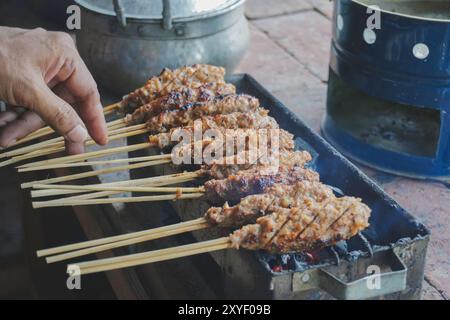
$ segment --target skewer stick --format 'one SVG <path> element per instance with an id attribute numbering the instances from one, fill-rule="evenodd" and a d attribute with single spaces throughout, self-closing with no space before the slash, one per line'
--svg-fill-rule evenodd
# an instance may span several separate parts
<path id="1" fill-rule="evenodd" d="M 103 111 L 105 115 L 110 113 L 114 111 L 116 109 L 120 107 L 121 103 L 122 102 L 117 102 L 115 103 L 114 103 L 103 108 Z"/>
<path id="2" fill-rule="evenodd" d="M 110 198 L 95 199 L 81 200 L 72 200 L 62 199 L 46 201 L 32 203 L 33 208 L 56 207 L 72 206 L 89 205 L 107 204 L 122 203 L 133 203 L 144 202 L 165 201 L 171 200 L 175 201 L 177 200 L 192 199 L 197 199 L 205 195 L 202 193 L 188 193 L 190 194 L 174 195 L 160 195 L 152 196 L 132 197 Z"/>
<path id="3" fill-rule="evenodd" d="M 21 184 L 21 189 L 31 188 L 35 184 L 52 184 L 62 182 L 70 181 L 95 176 L 126 170 L 130 170 L 135 169 L 153 166 L 172 162 L 170 159 L 164 159 L 162 160 L 151 161 L 145 162 L 141 162 L 129 165 L 118 166 L 96 170 L 79 173 L 70 175 L 47 179 L 34 181 Z"/>
<path id="4" fill-rule="evenodd" d="M 8 152 L 8 156 L 12 156 L 21 155 L 25 153 L 29 156 L 29 155 L 33 155 L 34 151 L 43 149 L 49 151 L 56 149 L 62 149 L 65 145 L 64 139 L 61 137 L 57 137 L 59 138 L 55 138 L 55 142 L 53 142 L 41 145 L 37 148 L 34 146 L 25 147 L 29 149 L 25 151 L 27 152 L 17 151 L 15 150 L 9 153 Z M 141 124 L 136 126 L 119 128 L 108 132 L 109 140 L 114 140 L 120 138 L 118 134 L 131 134 L 135 135 L 146 132 L 148 131 L 144 129 L 146 124 Z M 86 140 L 85 145 L 87 146 L 94 145 L 96 142 L 91 139 Z"/>
<path id="5" fill-rule="evenodd" d="M 53 263 L 87 255 L 105 251 L 140 243 L 184 233 L 189 232 L 195 231 L 207 228 L 209 226 L 207 222 L 202 222 L 204 223 L 193 224 L 186 226 L 180 226 L 180 225 L 176 228 L 162 232 L 149 232 L 149 234 L 120 241 L 83 249 L 46 258 L 46 263 Z M 199 219 L 206 220 L 201 218 Z"/>
<path id="6" fill-rule="evenodd" d="M 47 126 L 37 130 L 23 138 L 19 140 L 11 146 L 13 147 L 44 136 L 54 133 L 54 131 L 51 127 Z M 120 105 L 120 102 L 111 105 L 104 108 L 104 113 L 105 115 L 109 114 L 113 112 L 116 107 L 117 109 Z M 124 119 L 119 119 L 122 120 Z"/>
<path id="7" fill-rule="evenodd" d="M 192 173 L 181 173 L 176 174 L 158 177 L 154 177 L 146 178 L 100 184 L 92 185 L 95 186 L 143 186 L 150 187 L 165 186 L 183 183 L 193 180 L 198 176 Z M 33 192 L 33 197 L 41 197 L 61 195 L 82 193 L 86 191 L 72 190 L 37 190 Z M 123 192 L 111 191 L 101 191 L 99 192 L 92 192 L 88 194 L 80 195 L 67 198 L 65 199 L 69 200 L 74 200 L 93 199 L 122 193 Z"/>
<path id="8" fill-rule="evenodd" d="M 15 142 L 11 147 L 15 147 L 16 146 L 30 141 L 35 139 L 49 135 L 55 133 L 54 130 L 49 127 L 44 127 L 27 136 Z"/>
<path id="9" fill-rule="evenodd" d="M 125 146 L 100 150 L 89 152 L 82 154 L 77 155 L 65 156 L 47 160 L 45 160 L 29 163 L 19 166 L 19 168 L 27 168 L 29 167 L 47 165 L 61 163 L 70 163 L 84 160 L 94 158 L 112 155 L 114 154 L 133 151 L 140 150 L 154 146 L 152 143 L 146 142 L 143 143 Z"/>
<path id="10" fill-rule="evenodd" d="M 61 168 L 67 168 L 80 167 L 100 165 L 107 165 L 121 163 L 131 163 L 149 161 L 154 160 L 171 159 L 171 154 L 162 154 L 164 155 L 147 156 L 131 158 L 117 159 L 110 160 L 92 161 L 81 162 L 69 163 L 56 164 L 44 166 L 24 168 L 18 168 L 18 172 L 26 172 L 44 170 L 54 169 Z"/>
<path id="11" fill-rule="evenodd" d="M 136 144 L 136 145 L 120 147 L 124 149 L 114 148 L 110 148 L 77 155 L 79 157 L 71 156 L 65 156 L 56 158 L 49 160 L 44 160 L 25 164 L 19 167 L 25 167 L 38 166 L 48 164 L 73 162 L 80 161 L 91 158 L 105 156 L 123 152 L 128 151 L 133 151 L 142 149 L 154 146 L 154 144 L 147 142 L 148 143 Z M 59 152 L 64 150 L 64 146 L 53 150 L 45 149 L 41 151 L 35 151 L 29 154 L 16 157 L 10 159 L 6 161 L 0 163 L 0 167 L 16 163 L 20 161 L 25 160 L 31 158 L 37 157 Z M 145 133 L 149 130 L 143 129 L 116 135 L 109 137 L 110 141 L 118 139 L 132 136 Z"/>
<path id="12" fill-rule="evenodd" d="M 131 255 L 99 260 L 69 265 L 67 270 L 79 270 L 82 275 L 130 267 L 146 264 L 174 259 L 198 254 L 216 251 L 231 248 L 231 243 L 228 237 L 220 238 L 219 239 L 181 246 Z"/>
<path id="13" fill-rule="evenodd" d="M 25 160 L 29 159 L 48 155 L 60 152 L 65 150 L 65 145 L 61 144 L 62 145 L 54 148 L 45 148 L 42 150 L 38 150 L 22 155 L 14 157 L 4 162 L 0 163 L 0 167 L 16 163 Z M 111 141 L 119 139 L 137 135 L 149 132 L 147 129 L 140 129 L 142 130 L 137 130 L 116 135 L 109 137 L 109 141 Z M 84 145 L 88 146 L 93 145 L 96 143 L 91 140 Z M 104 149 L 107 150 L 109 149 Z"/>
<path id="14" fill-rule="evenodd" d="M 113 125 L 108 127 L 109 130 L 113 130 L 123 128 L 128 126 L 125 122 L 123 123 L 121 123 Z"/>
<path id="15" fill-rule="evenodd" d="M 186 227 L 190 226 L 201 225 L 207 223 L 206 219 L 204 217 L 180 223 L 147 230 L 130 233 L 93 240 L 66 245 L 42 250 L 37 251 L 37 257 L 45 257 L 78 250 L 88 248 L 95 247 L 116 242 L 118 242 L 135 238 L 152 235 L 154 234 L 158 234 L 178 229 L 181 227 Z"/>
<path id="16" fill-rule="evenodd" d="M 129 192 L 150 193 L 177 193 L 177 194 L 206 192 L 204 186 L 196 187 L 138 187 L 134 186 L 130 187 L 110 186 L 112 187 L 104 186 L 99 186 L 67 185 L 51 185 L 39 184 L 37 185 L 33 185 L 33 188 L 38 188 L 52 190 L 69 190 L 92 191 L 115 191 L 123 193 Z M 33 190 L 31 193 L 33 198 Z"/>
<path id="17" fill-rule="evenodd" d="M 54 148 L 64 146 L 64 137 L 57 137 L 52 139 L 44 141 L 24 147 L 20 148 L 1 154 L 1 157 L 11 157 L 23 154 L 44 148 Z M 134 125 L 136 126 L 126 127 L 123 126 L 121 127 L 108 128 L 108 135 L 110 136 L 128 131 L 138 130 L 145 128 L 145 124 Z M 85 142 L 89 144 L 92 139 L 90 139 Z"/>

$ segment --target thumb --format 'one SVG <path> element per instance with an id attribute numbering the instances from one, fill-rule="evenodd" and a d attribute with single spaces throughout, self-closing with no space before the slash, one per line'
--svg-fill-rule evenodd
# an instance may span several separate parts
<path id="1" fill-rule="evenodd" d="M 66 151 L 70 154 L 76 154 L 84 152 L 84 142 L 88 137 L 88 133 L 81 119 L 71 105 L 56 95 L 44 84 L 34 95 L 36 98 L 32 109 L 49 125 L 57 132 L 65 138 L 66 144 Z"/>

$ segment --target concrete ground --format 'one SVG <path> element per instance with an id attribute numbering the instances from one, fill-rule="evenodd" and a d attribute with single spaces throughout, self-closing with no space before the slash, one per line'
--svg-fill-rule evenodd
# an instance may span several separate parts
<path id="1" fill-rule="evenodd" d="M 325 111 L 329 53 L 331 34 L 332 2 L 325 0 L 248 0 L 246 14 L 250 21 L 251 39 L 250 49 L 237 71 L 251 74 L 305 121 L 312 128 L 319 131 L 321 120 Z M 423 299 L 449 299 L 450 293 L 450 189 L 443 184 L 397 177 L 370 169 L 361 167 L 367 174 L 375 180 L 397 201 L 410 212 L 422 220 L 432 230 L 432 238 L 428 252 Z"/>

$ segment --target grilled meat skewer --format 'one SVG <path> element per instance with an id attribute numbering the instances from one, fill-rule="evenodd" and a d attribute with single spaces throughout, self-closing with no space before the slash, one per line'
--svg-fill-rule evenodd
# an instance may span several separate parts
<path id="1" fill-rule="evenodd" d="M 123 113 L 130 113 L 139 107 L 149 103 L 153 100 L 163 96 L 172 91 L 177 91 L 184 88 L 189 88 L 194 89 L 200 87 L 204 84 L 213 83 L 216 85 L 210 87 L 211 90 L 215 91 L 226 85 L 224 80 L 225 68 L 208 65 L 198 64 L 191 66 L 187 66 L 172 70 L 165 68 L 159 76 L 151 78 L 144 86 L 125 96 L 120 103 L 119 107 Z"/>
<path id="2" fill-rule="evenodd" d="M 247 129 L 257 121 L 250 118 L 261 119 L 266 112 L 268 112 L 261 108 L 255 108 L 253 113 L 248 113 L 250 114 L 241 116 L 246 119 L 246 121 L 240 120 L 234 115 L 229 114 L 212 116 L 207 120 L 203 121 L 203 126 L 208 126 L 205 121 L 208 121 L 211 127 L 214 126 L 220 129 L 219 126 L 228 125 L 228 129 L 239 129 L 239 126 L 246 126 Z M 27 164 L 22 167 L 28 167 L 60 163 L 75 162 L 105 155 L 115 154 L 113 147 L 112 149 L 105 149 L 75 156 L 65 156 L 49 160 L 35 162 Z M 125 151 L 145 149 L 151 147 L 166 147 L 175 144 L 170 141 L 171 134 L 165 134 L 152 136 L 148 144 L 130 145 L 121 149 L 117 153 Z M 283 141 L 283 145 L 294 146 L 294 143 L 290 134 L 285 131 L 281 131 L 282 135 L 287 141 Z M 194 127 L 190 126 L 189 128 L 181 127 L 178 129 L 174 128 L 174 130 L 189 130 L 193 131 Z M 268 122 L 274 124 L 276 124 L 275 120 L 266 120 L 261 123 Z M 58 151 L 54 150 L 47 153 L 49 154 Z M 200 149 L 202 144 L 200 141 L 200 146 L 198 146 Z M 160 142 L 161 138 L 165 141 Z M 207 144 L 211 144 L 210 140 Z M 176 131 L 172 131 L 173 134 Z"/>
<path id="3" fill-rule="evenodd" d="M 331 199 L 322 203 L 309 204 L 307 208 L 303 207 L 296 207 L 289 209 L 279 208 L 272 213 L 258 218 L 254 224 L 244 226 L 230 235 L 232 247 L 237 249 L 242 248 L 253 250 L 264 250 L 274 253 L 284 253 L 310 251 L 333 245 L 340 241 L 349 239 L 369 226 L 370 209 L 358 199 L 349 197 Z"/>
<path id="4" fill-rule="evenodd" d="M 276 170 L 286 171 L 298 167 L 302 168 L 313 159 L 308 151 L 294 151 L 284 150 L 274 157 L 279 157 L 276 159 L 269 157 L 267 163 L 268 164 L 252 163 L 239 164 L 237 161 L 237 156 L 233 156 L 216 161 L 215 161 L 209 165 L 202 165 L 200 170 L 198 172 L 200 176 L 209 178 L 210 179 L 223 179 L 229 177 L 229 176 L 238 174 L 243 171 L 249 173 L 258 174 L 265 173 L 269 173 Z M 278 166 L 274 167 L 277 162 Z"/>
<path id="5" fill-rule="evenodd" d="M 280 170 L 279 172 L 271 174 L 256 174 L 252 171 L 242 171 L 236 175 L 232 175 L 224 179 L 218 180 L 217 179 L 206 181 L 204 185 L 205 193 L 205 199 L 212 204 L 217 204 L 227 202 L 238 202 L 246 196 L 268 192 L 269 188 L 275 184 L 291 185 L 304 180 L 319 182 L 319 175 L 311 170 L 298 167 L 287 170 Z"/>
<path id="6" fill-rule="evenodd" d="M 292 184 L 304 179 L 309 179 L 317 182 L 319 178 L 317 173 L 300 167 L 295 167 L 290 170 L 285 170 L 273 175 L 255 175 L 244 171 L 238 175 L 229 177 L 226 179 L 209 181 L 204 185 L 205 197 L 209 202 L 218 202 L 231 201 L 234 199 L 238 201 L 249 194 L 260 193 L 264 192 L 272 185 L 276 183 L 283 184 Z M 167 232 L 163 235 L 158 235 L 160 228 L 151 230 L 125 235 L 102 239 L 100 245 L 93 249 L 89 242 L 76 244 L 75 249 L 82 249 L 68 254 L 64 254 L 47 259 L 48 262 L 54 262 L 110 249 L 163 237 L 168 236 Z M 195 220 L 162 228 L 171 230 L 170 235 L 178 234 L 186 232 L 205 228 L 210 225 L 205 217 Z M 50 251 L 56 254 L 70 251 L 74 246 L 69 245 L 40 252 L 39 255 L 50 255 Z M 113 245 L 107 244 L 115 242 Z M 124 240 L 124 242 L 119 241 Z"/>
<path id="7" fill-rule="evenodd" d="M 292 150 L 294 146 L 293 136 L 285 130 L 279 128 L 275 120 L 267 115 L 268 111 L 261 108 L 256 108 L 253 113 L 235 112 L 228 114 L 223 114 L 212 116 L 206 116 L 198 118 L 200 126 L 197 129 L 201 131 L 203 137 L 208 130 L 216 130 L 215 132 L 221 134 L 224 139 L 223 144 L 228 138 L 228 141 L 237 141 L 239 136 L 244 137 L 245 135 L 251 137 L 258 133 L 249 130 L 272 129 L 279 129 L 279 146 L 286 150 Z M 176 136 L 184 136 L 183 133 L 189 132 L 193 138 L 196 129 L 197 128 L 193 125 L 173 128 L 169 132 L 161 133 L 149 137 L 149 142 L 156 145 L 161 149 L 169 147 L 179 143 L 179 141 L 171 139 Z M 188 148 L 195 147 L 203 149 L 214 141 L 214 139 L 204 139 L 200 141 L 196 141 L 197 145 L 188 142 L 185 146 L 181 146 L 178 152 L 182 152 L 184 147 Z M 234 132 L 227 131 L 226 129 L 234 129 Z M 248 130 L 238 130 L 236 129 L 250 129 Z M 245 138 L 241 141 L 249 140 Z"/>
<path id="8" fill-rule="evenodd" d="M 229 114 L 235 112 L 253 113 L 259 108 L 259 100 L 249 95 L 229 95 L 224 97 L 216 97 L 210 101 L 204 102 L 192 103 L 171 111 L 163 112 L 154 117 L 150 118 L 147 122 L 147 128 L 152 132 L 166 132 L 172 128 L 185 126 L 190 124 L 195 120 L 204 116 L 209 116 L 222 114 L 223 115 Z"/>
<path id="9" fill-rule="evenodd" d="M 206 83 L 197 88 L 181 87 L 179 90 L 170 92 L 165 95 L 155 99 L 148 103 L 134 110 L 132 114 L 127 114 L 125 117 L 125 122 L 129 125 L 133 125 L 147 122 L 151 118 L 163 112 L 178 109 L 183 106 L 197 102 L 205 102 L 210 101 L 217 97 L 234 94 L 236 93 L 235 87 L 232 85 L 224 83 Z"/>
<path id="10" fill-rule="evenodd" d="M 271 211 L 275 208 L 306 207 L 312 203 L 320 203 L 328 199 L 334 199 L 335 197 L 331 188 L 317 181 L 312 180 L 310 181 L 299 181 L 291 185 L 275 184 L 269 188 L 262 194 L 250 195 L 244 198 L 237 204 L 231 207 L 226 203 L 221 207 L 213 207 L 208 210 L 205 215 L 209 223 L 223 227 L 238 227 L 250 221 L 254 221 L 259 217 Z"/>
<path id="11" fill-rule="evenodd" d="M 285 253 L 307 251 L 323 248 L 324 246 L 333 245 L 341 240 L 350 238 L 369 226 L 370 209 L 358 199 L 349 197 L 327 199 L 329 200 L 316 206 L 287 208 L 277 207 L 269 214 L 258 219 L 255 224 L 246 225 L 235 231 L 228 237 L 182 246 L 150 252 L 80 263 L 76 265 L 82 274 L 87 274 L 135 266 L 208 252 L 231 248 L 238 249 L 243 248 L 251 250 L 263 250 L 275 253 Z M 128 242 L 133 242 L 137 239 L 131 239 L 107 244 L 103 247 L 116 248 Z M 81 252 L 74 252 L 53 261 L 59 261 L 65 258 L 80 256 Z M 94 248 L 90 248 L 80 251 L 97 252 L 102 246 Z M 205 227 L 201 223 L 200 228 Z"/>

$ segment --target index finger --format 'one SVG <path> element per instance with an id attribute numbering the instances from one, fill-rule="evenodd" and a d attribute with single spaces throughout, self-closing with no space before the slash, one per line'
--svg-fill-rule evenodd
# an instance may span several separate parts
<path id="1" fill-rule="evenodd" d="M 64 87 L 73 97 L 78 108 L 80 116 L 86 126 L 91 137 L 99 144 L 106 144 L 108 141 L 106 124 L 102 105 L 100 101 L 100 97 L 95 80 L 94 79 L 79 55 L 77 53 L 74 61 L 75 68 L 71 75 L 64 82 Z"/>

